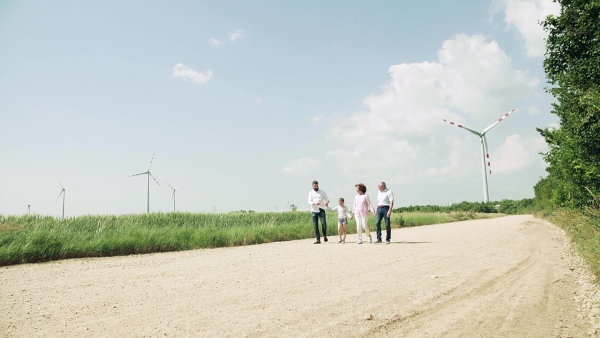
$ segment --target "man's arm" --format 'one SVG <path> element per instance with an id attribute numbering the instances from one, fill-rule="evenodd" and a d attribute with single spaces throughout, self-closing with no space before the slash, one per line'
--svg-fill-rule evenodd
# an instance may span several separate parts
<path id="1" fill-rule="evenodd" d="M 392 209 L 393 211 L 394 201 L 394 197 L 393 192 L 390 191 L 390 196 L 389 201 L 390 199 L 390 205 L 389 209 L 387 213 L 387 216 L 388 218 L 391 217 Z"/>

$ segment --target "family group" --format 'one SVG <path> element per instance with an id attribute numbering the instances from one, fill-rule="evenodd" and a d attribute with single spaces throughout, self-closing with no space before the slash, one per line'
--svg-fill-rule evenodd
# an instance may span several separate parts
<path id="1" fill-rule="evenodd" d="M 369 240 L 369 244 L 373 242 L 367 222 L 369 211 L 376 217 L 376 233 L 377 239 L 376 243 L 382 243 L 381 223 L 384 219 L 386 227 L 386 244 L 390 244 L 391 238 L 391 230 L 390 219 L 394 202 L 394 196 L 392 191 L 388 189 L 383 181 L 378 183 L 377 208 L 375 209 L 372 204 L 370 198 L 366 193 L 367 189 L 363 183 L 359 183 L 355 185 L 357 193 L 353 201 L 352 211 L 348 210 L 343 198 L 339 198 L 339 205 L 333 208 L 329 208 L 329 200 L 326 193 L 319 188 L 319 184 L 316 180 L 312 182 L 312 189 L 308 195 L 308 203 L 311 207 L 313 225 L 316 238 L 315 244 L 321 244 L 321 237 L 318 226 L 319 218 L 321 221 L 322 230 L 324 242 L 327 242 L 326 210 L 338 211 L 338 224 L 339 244 L 345 243 L 347 233 L 348 219 L 356 218 L 357 236 L 357 244 L 362 244 L 362 229 Z"/>

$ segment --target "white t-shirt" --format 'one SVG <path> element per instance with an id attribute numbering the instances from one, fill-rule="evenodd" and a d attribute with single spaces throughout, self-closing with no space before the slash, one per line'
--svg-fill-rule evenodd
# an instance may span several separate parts
<path id="1" fill-rule="evenodd" d="M 386 188 L 382 191 L 378 191 L 377 199 L 378 201 L 378 206 L 390 206 L 391 202 L 394 201 L 394 196 L 392 191 Z"/>
<path id="2" fill-rule="evenodd" d="M 333 211 L 337 211 L 338 213 L 338 218 L 348 218 L 348 215 L 349 211 L 346 205 L 342 206 L 338 205 L 336 207 L 330 208 Z"/>
<path id="3" fill-rule="evenodd" d="M 314 189 L 313 189 L 309 192 L 308 197 L 308 203 L 311 207 L 311 211 L 314 212 L 320 212 L 319 208 L 320 209 L 326 209 L 325 203 L 329 201 L 327 196 L 325 192 L 322 190 L 314 191 Z M 313 205 L 313 203 L 317 203 L 318 205 L 317 206 Z"/>

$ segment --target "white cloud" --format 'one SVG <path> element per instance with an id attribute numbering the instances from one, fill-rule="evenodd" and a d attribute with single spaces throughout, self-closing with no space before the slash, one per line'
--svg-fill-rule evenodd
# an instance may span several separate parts
<path id="1" fill-rule="evenodd" d="M 241 30 L 237 30 L 228 34 L 229 40 L 229 41 L 233 42 L 243 37 L 244 36 L 244 32 Z"/>
<path id="2" fill-rule="evenodd" d="M 208 42 L 215 46 L 223 45 L 224 42 L 220 40 L 215 38 L 212 38 L 208 40 Z"/>
<path id="3" fill-rule="evenodd" d="M 210 80 L 213 74 L 211 70 L 208 70 L 204 72 L 199 72 L 185 65 L 178 63 L 173 68 L 173 78 L 181 78 L 187 82 L 198 83 L 204 83 Z"/>
<path id="4" fill-rule="evenodd" d="M 538 157 L 537 154 L 547 148 L 544 138 L 540 136 L 530 139 L 525 139 L 519 135 L 515 134 L 507 137 L 504 143 L 495 150 L 495 156 L 490 157 L 491 164 L 490 169 L 493 174 L 500 173 L 500 174 L 507 173 L 516 172 L 527 167 Z"/>
<path id="5" fill-rule="evenodd" d="M 390 181 L 400 182 L 426 179 L 431 177 L 442 178 L 466 175 L 464 168 L 480 169 L 481 156 L 474 145 L 480 141 L 476 136 L 459 130 L 443 122 L 442 117 L 457 122 L 470 121 L 468 125 L 474 129 L 482 129 L 511 109 L 515 100 L 534 96 L 539 81 L 512 67 L 510 58 L 501 50 L 496 42 L 490 41 L 479 35 L 470 36 L 459 35 L 452 39 L 445 41 L 439 53 L 437 62 L 406 63 L 390 66 L 389 71 L 391 79 L 380 94 L 365 98 L 366 109 L 353 114 L 342 123 L 330 126 L 329 137 L 332 148 L 327 154 L 339 160 L 346 174 L 373 177 L 386 177 Z"/>
<path id="6" fill-rule="evenodd" d="M 242 38 L 245 34 L 243 30 L 236 30 L 227 34 L 228 38 L 224 39 L 220 39 L 214 38 L 214 37 L 208 40 L 209 43 L 215 46 L 219 46 L 223 45 L 227 42 L 234 42 Z"/>
<path id="7" fill-rule="evenodd" d="M 317 169 L 321 167 L 321 162 L 317 160 L 310 158 L 300 158 L 285 165 L 281 171 L 284 173 L 289 173 L 289 174 L 309 172 Z"/>
<path id="8" fill-rule="evenodd" d="M 503 7 L 505 17 L 504 21 L 511 27 L 515 27 L 524 39 L 526 44 L 527 56 L 532 57 L 536 57 L 543 56 L 545 52 L 545 40 L 547 35 L 539 23 L 551 14 L 556 15 L 560 14 L 560 4 L 551 0 L 495 0 L 496 6 Z"/>
<path id="9" fill-rule="evenodd" d="M 310 123 L 315 124 L 319 124 L 322 120 L 323 116 L 319 115 L 320 116 L 315 116 L 310 118 L 309 121 Z"/>

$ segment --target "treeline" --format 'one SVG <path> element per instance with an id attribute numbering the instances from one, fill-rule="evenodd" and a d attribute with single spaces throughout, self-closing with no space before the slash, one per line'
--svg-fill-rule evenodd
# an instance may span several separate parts
<path id="1" fill-rule="evenodd" d="M 549 86 L 546 90 L 556 98 L 552 111 L 559 119 L 559 127 L 537 128 L 549 146 L 549 151 L 543 155 L 548 165 L 547 169 L 548 175 L 537 183 L 534 188 L 536 205 L 547 210 L 562 207 L 570 209 L 583 209 L 589 207 L 600 194 L 600 6 L 600 0 L 559 0 L 561 11 L 560 16 L 549 16 L 541 24 L 548 33 L 544 66 Z"/>
<path id="2" fill-rule="evenodd" d="M 501 201 L 481 202 L 467 202 L 465 201 L 447 206 L 431 205 L 401 207 L 393 209 L 396 212 L 466 212 L 489 213 L 520 214 L 527 214 L 531 212 L 535 200 L 529 197 L 528 199 L 516 200 L 511 200 L 505 199 Z"/>

